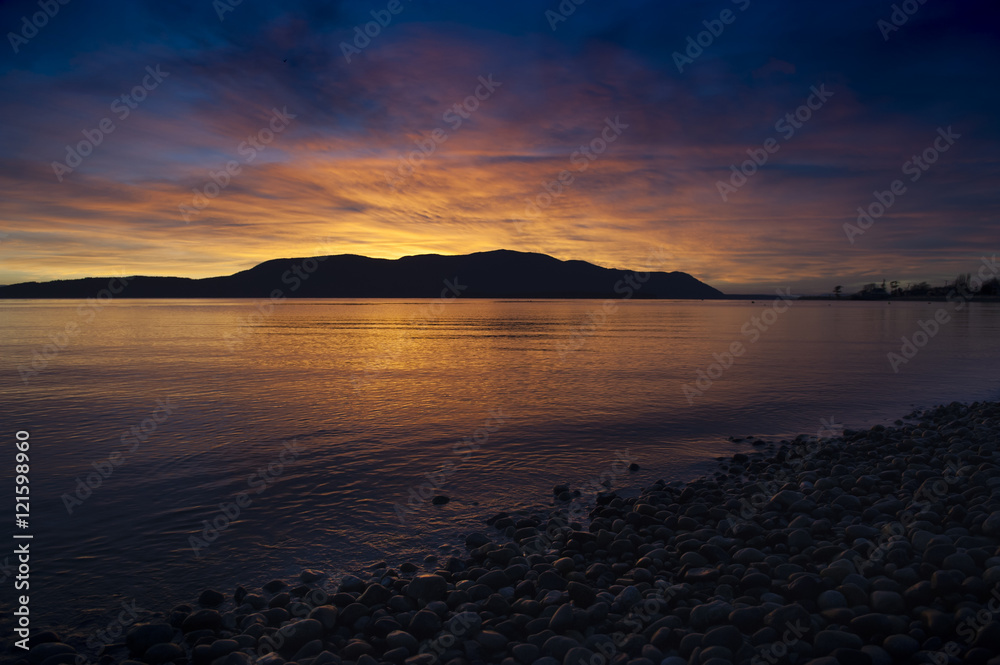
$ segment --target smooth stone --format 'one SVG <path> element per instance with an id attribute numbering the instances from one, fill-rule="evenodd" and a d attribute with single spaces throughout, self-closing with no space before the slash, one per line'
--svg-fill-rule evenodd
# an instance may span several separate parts
<path id="1" fill-rule="evenodd" d="M 217 610 L 211 609 L 203 609 L 195 612 L 186 617 L 183 622 L 181 627 L 182 631 L 186 633 L 201 629 L 217 630 L 221 628 L 222 622 L 221 616 Z"/>
<path id="2" fill-rule="evenodd" d="M 733 556 L 733 562 L 746 565 L 753 563 L 764 562 L 765 556 L 760 550 L 753 548 L 745 548 L 736 552 Z"/>
<path id="3" fill-rule="evenodd" d="M 440 631 L 442 624 L 441 618 L 434 612 L 428 609 L 423 609 L 414 614 L 409 623 L 408 631 L 419 639 L 428 638 Z"/>
<path id="4" fill-rule="evenodd" d="M 67 644 L 56 642 L 48 642 L 32 646 L 27 656 L 29 665 L 39 665 L 48 658 L 61 654 L 76 654 L 76 649 Z"/>
<path id="5" fill-rule="evenodd" d="M 222 604 L 225 600 L 225 596 L 220 592 L 210 589 L 206 589 L 199 595 L 198 603 L 204 607 L 216 607 Z"/>
<path id="6" fill-rule="evenodd" d="M 691 610 L 690 617 L 691 626 L 697 630 L 705 628 L 712 625 L 724 623 L 730 614 L 734 609 L 732 605 L 722 600 L 698 605 Z"/>
<path id="7" fill-rule="evenodd" d="M 419 645 L 417 638 L 407 632 L 398 630 L 389 633 L 385 638 L 386 644 L 390 649 L 399 648 L 404 648 L 408 653 L 408 655 L 412 655 L 417 652 Z"/>
<path id="8" fill-rule="evenodd" d="M 414 577 L 407 586 L 406 591 L 407 596 L 421 602 L 442 601 L 447 597 L 448 591 L 448 584 L 444 577 L 434 574 L 425 574 Z"/>
<path id="9" fill-rule="evenodd" d="M 873 591 L 870 596 L 870 606 L 874 612 L 885 614 L 902 614 L 906 613 L 906 604 L 902 596 L 898 593 L 890 591 Z"/>
<path id="10" fill-rule="evenodd" d="M 883 642 L 882 647 L 893 659 L 904 660 L 908 658 L 920 650 L 920 645 L 918 641 L 908 635 L 897 634 L 888 636 Z"/>
<path id="11" fill-rule="evenodd" d="M 314 608 L 308 613 L 308 618 L 314 619 L 320 622 L 323 626 L 324 630 L 328 631 L 333 629 L 336 625 L 338 611 L 336 607 L 328 605 L 323 605 Z"/>
<path id="12" fill-rule="evenodd" d="M 153 645 L 171 641 L 175 633 L 174 627 L 164 623 L 148 623 L 134 625 L 126 634 L 125 642 L 132 653 L 140 656 Z"/>
<path id="13" fill-rule="evenodd" d="M 508 638 L 498 632 L 491 630 L 484 630 L 476 635 L 475 640 L 488 652 L 494 653 L 504 651 L 508 643 Z"/>
<path id="14" fill-rule="evenodd" d="M 316 582 L 326 577 L 325 573 L 321 571 L 313 569 L 303 569 L 300 574 L 300 580 L 306 584 Z"/>
<path id="15" fill-rule="evenodd" d="M 216 640 L 209 645 L 208 657 L 213 660 L 239 649 L 240 647 L 239 643 L 232 639 L 219 639 L 221 640 Z"/>
<path id="16" fill-rule="evenodd" d="M 179 645 L 169 642 L 165 642 L 150 647 L 142 656 L 142 661 L 151 665 L 161 665 L 159 664 L 185 659 L 186 655 L 184 651 Z"/>
<path id="17" fill-rule="evenodd" d="M 724 647 L 733 653 L 739 650 L 743 643 L 743 635 L 736 626 L 731 625 L 727 626 L 720 626 L 711 629 L 706 632 L 702 640 L 702 647 L 714 647 L 712 646 Z"/>
<path id="18" fill-rule="evenodd" d="M 570 650 L 581 645 L 577 641 L 569 637 L 556 635 L 546 640 L 541 647 L 544 655 L 554 658 L 558 661 L 562 661 Z"/>
<path id="19" fill-rule="evenodd" d="M 359 603 L 371 607 L 378 605 L 385 604 L 393 596 L 393 591 L 380 584 L 370 584 L 358 599 Z"/>
<path id="20" fill-rule="evenodd" d="M 457 637 L 467 635 L 472 636 L 481 630 L 483 624 L 482 619 L 476 612 L 461 612 L 456 614 L 447 621 L 446 629 Z"/>
<path id="21" fill-rule="evenodd" d="M 849 649 L 860 650 L 864 643 L 861 638 L 853 633 L 845 631 L 825 630 L 817 632 L 813 640 L 813 646 L 817 653 L 827 655 L 838 649 Z"/>
<path id="22" fill-rule="evenodd" d="M 866 645 L 860 650 L 864 653 L 868 655 L 871 660 L 872 665 L 892 665 L 893 661 L 892 657 L 883 648 L 873 645 Z"/>
<path id="23" fill-rule="evenodd" d="M 466 549 L 472 550 L 483 546 L 492 542 L 486 535 L 480 532 L 473 532 L 466 537 L 465 542 Z"/>
<path id="24" fill-rule="evenodd" d="M 308 642 L 299 649 L 292 657 L 290 662 L 300 663 L 318 656 L 323 650 L 323 642 L 318 639 Z"/>
<path id="25" fill-rule="evenodd" d="M 596 591 L 587 584 L 575 581 L 570 581 L 567 585 L 567 591 L 570 599 L 575 604 L 583 608 L 588 608 L 593 604 L 596 598 Z"/>
<path id="26" fill-rule="evenodd" d="M 549 629 L 558 633 L 572 627 L 574 623 L 573 606 L 566 604 L 560 607 L 552 616 L 549 623 Z"/>
<path id="27" fill-rule="evenodd" d="M 817 605 L 822 610 L 842 608 L 848 607 L 848 603 L 846 598 L 841 592 L 834 590 L 829 590 L 821 592 L 817 599 Z"/>

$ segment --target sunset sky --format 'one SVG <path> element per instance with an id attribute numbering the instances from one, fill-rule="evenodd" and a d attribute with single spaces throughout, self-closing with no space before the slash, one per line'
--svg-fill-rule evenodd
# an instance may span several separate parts
<path id="1" fill-rule="evenodd" d="M 390 258 L 419 253 L 457 254 L 501 248 L 540 252 L 612 267 L 684 270 L 726 292 L 758 292 L 791 285 L 797 292 L 823 292 L 884 279 L 940 281 L 975 268 L 1000 248 L 997 220 L 1000 204 L 1000 5 L 994 2 L 904 1 L 893 23 L 893 2 L 635 1 L 461 2 L 418 0 L 327 2 L 201 0 L 192 2 L 41 0 L 54 16 L 44 16 L 37 1 L 15 0 L 0 4 L 4 40 L 0 108 L 0 283 L 113 274 L 208 276 L 233 273 L 269 258 L 349 253 Z M 844 227 L 898 179 L 905 188 L 864 233 L 849 239 Z M 768 160 L 724 201 L 718 185 L 749 157 L 748 150 Z M 672 257 L 667 265 L 649 266 L 648 256 L 660 247 Z M 925 153 L 936 159 L 924 169 L 909 161 Z M 781 120 L 798 110 L 805 122 Z M 412 152 L 414 167 L 399 165 Z"/>

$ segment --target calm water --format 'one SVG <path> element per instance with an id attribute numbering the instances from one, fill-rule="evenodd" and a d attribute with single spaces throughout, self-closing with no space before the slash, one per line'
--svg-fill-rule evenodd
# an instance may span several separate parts
<path id="1" fill-rule="evenodd" d="M 772 302 L 624 302 L 602 319 L 601 302 L 337 301 L 288 302 L 261 316 L 251 301 L 135 301 L 112 303 L 92 315 L 76 301 L 0 302 L 3 436 L 10 443 L 17 429 L 31 432 L 32 615 L 37 626 L 60 626 L 64 634 L 84 636 L 125 600 L 138 599 L 139 607 L 163 611 L 211 586 L 230 593 L 237 583 L 257 584 L 310 566 L 338 574 L 384 560 L 393 565 L 447 549 L 496 510 L 548 504 L 555 482 L 583 483 L 608 470 L 624 454 L 643 467 L 639 473 L 614 479 L 618 486 L 689 477 L 714 457 L 738 449 L 726 436 L 815 434 L 831 422 L 853 428 L 894 420 L 919 405 L 1000 398 L 1000 305 L 976 303 L 957 313 L 949 303 L 915 304 L 797 302 L 781 314 L 765 314 Z M 952 319 L 896 374 L 886 358 L 942 307 Z M 243 491 L 251 501 L 210 546 L 194 554 L 188 540 Z M 402 524 L 395 510 L 432 474 L 451 463 L 438 485 L 454 501 L 442 507 L 419 503 Z M 714 383 L 690 402 L 683 389 L 736 341 L 745 349 L 729 369 L 711 368 Z M 80 328 L 26 383 L 17 371 L 72 321 Z M 120 465 L 68 515 L 64 497 L 113 455 Z M 294 441 L 299 452 L 279 467 L 284 442 Z M 461 441 L 474 435 L 482 445 L 469 453 Z M 4 487 L 12 487 L 11 464 L 4 463 Z M 147 428 L 142 441 L 129 432 L 133 426 Z M 763 318 L 755 342 L 751 317 Z"/>

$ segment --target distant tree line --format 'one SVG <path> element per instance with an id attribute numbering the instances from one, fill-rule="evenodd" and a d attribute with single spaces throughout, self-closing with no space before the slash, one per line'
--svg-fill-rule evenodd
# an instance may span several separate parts
<path id="1" fill-rule="evenodd" d="M 914 284 L 910 282 L 904 286 L 898 281 L 887 282 L 883 280 L 881 284 L 873 283 L 866 284 L 857 292 L 848 296 L 851 299 L 884 299 L 892 297 L 906 298 L 947 297 L 951 292 L 967 293 L 983 296 L 1000 296 L 1000 286 L 996 277 L 984 282 L 973 280 L 971 273 L 959 274 L 954 280 L 943 285 L 936 287 L 925 281 Z M 836 298 L 842 298 L 843 287 L 839 285 L 834 287 L 833 293 Z"/>

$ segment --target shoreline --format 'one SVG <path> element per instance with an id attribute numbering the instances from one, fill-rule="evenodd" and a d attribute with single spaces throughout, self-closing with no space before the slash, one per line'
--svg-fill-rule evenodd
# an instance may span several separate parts
<path id="1" fill-rule="evenodd" d="M 120 635 L 103 644 L 99 661 L 59 642 L 56 634 L 37 634 L 25 665 L 51 665 L 122 662 L 130 658 L 151 665 L 173 662 L 220 665 L 296 663 L 300 665 L 478 663 L 545 665 L 641 661 L 632 665 L 659 665 L 792 662 L 843 663 L 948 662 L 949 656 L 994 665 L 1000 645 L 1000 404 L 978 401 L 970 405 L 953 404 L 910 414 L 906 424 L 857 430 L 824 439 L 801 435 L 790 443 L 728 456 L 713 472 L 694 479 L 594 494 L 594 508 L 574 499 L 572 487 L 555 487 L 556 508 L 540 508 L 517 520 L 503 512 L 488 519 L 482 531 L 467 535 L 465 555 L 401 564 L 397 571 L 378 564 L 367 581 L 351 574 L 335 583 L 317 571 L 304 571 L 297 583 L 277 580 L 252 593 L 207 591 L 195 602 L 122 626 Z M 6 652 L 4 663 L 22 663 L 23 651 Z M 599 483 L 599 477 L 586 487 L 585 500 Z"/>

